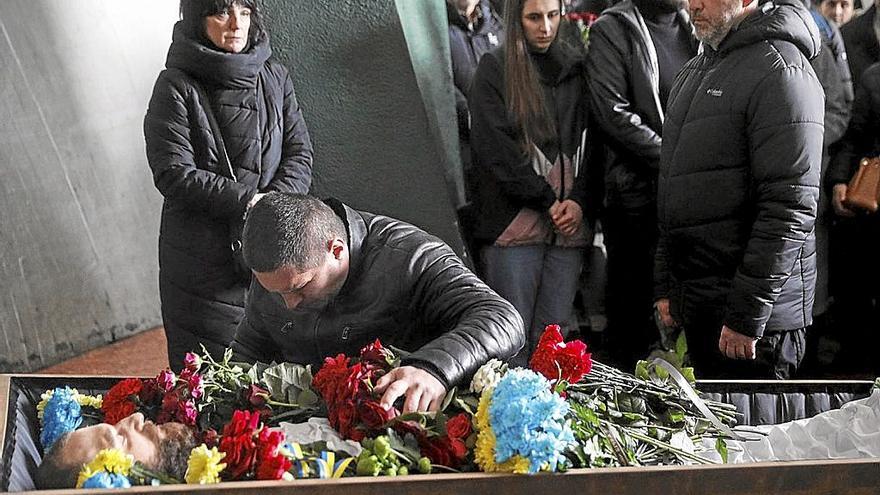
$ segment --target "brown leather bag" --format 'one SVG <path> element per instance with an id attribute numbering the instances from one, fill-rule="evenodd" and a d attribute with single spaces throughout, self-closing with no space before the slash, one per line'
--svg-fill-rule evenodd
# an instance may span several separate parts
<path id="1" fill-rule="evenodd" d="M 858 169 L 848 185 L 845 198 L 844 203 L 848 208 L 866 210 L 873 213 L 877 211 L 880 204 L 880 157 L 862 158 Z"/>

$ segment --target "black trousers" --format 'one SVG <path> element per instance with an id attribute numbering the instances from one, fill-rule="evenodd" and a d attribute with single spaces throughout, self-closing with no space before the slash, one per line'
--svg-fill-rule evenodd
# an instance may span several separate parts
<path id="1" fill-rule="evenodd" d="M 752 360 L 742 360 L 727 358 L 718 348 L 722 325 L 720 318 L 704 318 L 691 321 L 684 329 L 688 344 L 688 356 L 698 379 L 789 379 L 794 377 L 806 352 L 806 328 L 780 332 L 766 332 L 764 336 L 756 342 L 756 358 Z"/>
<path id="2" fill-rule="evenodd" d="M 653 206 L 637 209 L 609 208 L 603 216 L 602 222 L 607 256 L 606 312 L 608 322 L 605 341 L 611 361 L 622 369 L 632 370 L 637 360 L 646 358 L 652 345 L 659 337 L 653 318 L 653 269 L 658 233 L 656 211 Z"/>

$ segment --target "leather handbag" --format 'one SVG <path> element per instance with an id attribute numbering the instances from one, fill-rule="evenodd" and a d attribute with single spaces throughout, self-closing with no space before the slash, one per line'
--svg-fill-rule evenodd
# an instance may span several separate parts
<path id="1" fill-rule="evenodd" d="M 877 211 L 880 204 L 880 157 L 862 158 L 858 169 L 848 185 L 844 202 L 847 207 L 854 209 L 866 210 L 873 213 Z"/>

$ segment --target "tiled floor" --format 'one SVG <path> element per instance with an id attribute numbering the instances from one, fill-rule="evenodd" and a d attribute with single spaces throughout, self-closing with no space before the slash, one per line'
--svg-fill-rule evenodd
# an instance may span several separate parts
<path id="1" fill-rule="evenodd" d="M 91 351 L 59 364 L 37 371 L 46 374 L 99 375 L 152 376 L 168 366 L 168 358 L 164 330 L 161 326 L 138 334 L 134 336 Z"/>

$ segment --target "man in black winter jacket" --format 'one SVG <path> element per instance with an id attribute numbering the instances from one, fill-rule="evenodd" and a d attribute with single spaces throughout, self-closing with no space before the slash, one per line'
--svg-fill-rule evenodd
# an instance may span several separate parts
<path id="1" fill-rule="evenodd" d="M 593 160 L 589 166 L 604 166 L 604 174 L 605 192 L 602 225 L 608 255 L 606 304 L 608 344 L 613 360 L 624 369 L 631 369 L 637 359 L 644 359 L 657 335 L 651 312 L 653 289 L 653 264 L 657 238 L 656 185 L 661 146 L 661 132 L 669 91 L 680 68 L 697 53 L 697 43 L 681 0 L 625 0 L 604 11 L 591 28 L 587 70 L 591 106 L 598 128 L 599 141 L 606 144 L 605 161 Z"/>
<path id="2" fill-rule="evenodd" d="M 331 199 L 325 203 L 310 196 L 274 193 L 264 197 L 248 213 L 243 236 L 244 260 L 254 273 L 245 313 L 232 346 L 238 358 L 248 361 L 283 361 L 319 365 L 325 357 L 343 353 L 352 355 L 375 339 L 413 352 L 405 358 L 402 365 L 376 383 L 376 390 L 384 393 L 381 404 L 389 408 L 397 398 L 406 395 L 403 411 L 437 410 L 448 388 L 462 383 L 490 358 L 508 359 L 524 345 L 525 334 L 521 318 L 514 307 L 477 279 L 444 242 L 409 224 L 383 216 L 357 211 Z"/>
<path id="3" fill-rule="evenodd" d="M 704 52 L 684 66 L 672 90 L 663 135 L 658 197 L 660 232 L 657 256 L 655 293 L 665 324 L 683 324 L 694 366 L 701 376 L 788 378 L 797 368 L 804 353 L 805 327 L 811 324 L 816 269 L 813 228 L 816 216 L 823 137 L 823 100 L 821 87 L 809 62 L 819 52 L 820 36 L 809 12 L 796 0 L 757 3 L 752 0 L 691 0 L 689 7 L 698 37 L 704 42 Z"/>

